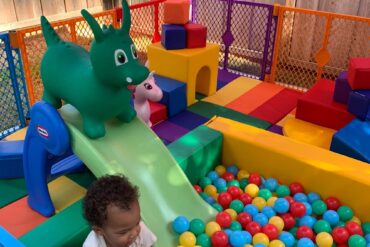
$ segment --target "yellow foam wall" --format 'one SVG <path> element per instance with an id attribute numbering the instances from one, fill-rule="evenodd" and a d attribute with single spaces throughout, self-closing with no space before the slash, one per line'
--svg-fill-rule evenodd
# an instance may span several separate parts
<path id="1" fill-rule="evenodd" d="M 347 205 L 354 209 L 355 215 L 362 220 L 370 221 L 370 167 L 368 164 L 334 153 L 327 150 L 303 143 L 257 128 L 220 117 L 216 117 L 207 124 L 210 127 L 223 133 L 224 137 L 222 155 L 222 160 L 224 165 L 235 164 L 242 169 L 252 172 L 257 172 L 266 177 L 274 177 L 286 184 L 296 181 L 301 182 L 304 186 L 307 193 L 312 191 L 317 192 L 324 198 L 331 196 L 335 196 L 340 199 L 343 205 Z"/>

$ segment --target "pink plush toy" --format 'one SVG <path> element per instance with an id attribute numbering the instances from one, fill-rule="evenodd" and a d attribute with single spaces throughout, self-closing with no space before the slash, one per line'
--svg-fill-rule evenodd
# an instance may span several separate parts
<path id="1" fill-rule="evenodd" d="M 140 84 L 135 87 L 134 92 L 134 107 L 137 113 L 137 116 L 141 119 L 151 128 L 152 124 L 150 120 L 151 111 L 150 109 L 150 105 L 148 100 L 155 102 L 159 101 L 163 98 L 163 93 L 161 89 L 156 85 L 154 77 L 154 71 L 152 71 L 149 75 L 147 79 Z"/>

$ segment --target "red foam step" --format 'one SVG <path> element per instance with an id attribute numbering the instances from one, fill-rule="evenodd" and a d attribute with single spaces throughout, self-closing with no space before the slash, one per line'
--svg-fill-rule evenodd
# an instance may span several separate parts
<path id="1" fill-rule="evenodd" d="M 335 82 L 330 80 L 320 79 L 315 84 L 311 89 L 298 99 L 297 107 L 296 112 L 296 118 L 313 123 L 319 125 L 337 130 L 343 127 L 351 121 L 355 116 L 347 111 L 347 106 L 343 104 L 333 101 L 334 90 L 335 86 Z"/>
<path id="2" fill-rule="evenodd" d="M 153 102 L 149 101 L 150 105 L 151 113 L 150 120 L 152 123 L 152 125 L 154 125 L 158 123 L 167 119 L 167 108 L 165 105 L 155 102 Z"/>
<path id="3" fill-rule="evenodd" d="M 348 81 L 352 88 L 353 89 L 370 89 L 370 58 L 353 58 L 349 61 L 348 74 Z"/>

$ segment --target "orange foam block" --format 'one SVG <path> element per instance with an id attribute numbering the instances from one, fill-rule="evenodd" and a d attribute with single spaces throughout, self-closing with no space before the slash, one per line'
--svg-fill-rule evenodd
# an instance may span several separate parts
<path id="1" fill-rule="evenodd" d="M 180 24 L 182 25 L 188 23 L 189 19 L 190 0 L 168 0 L 164 2 L 164 23 L 171 24 Z"/>
<path id="2" fill-rule="evenodd" d="M 230 109 L 246 114 L 248 114 L 256 109 L 274 96 L 276 95 L 284 89 L 284 87 L 277 85 L 272 83 L 262 82 L 238 98 L 226 105 L 225 106 Z"/>

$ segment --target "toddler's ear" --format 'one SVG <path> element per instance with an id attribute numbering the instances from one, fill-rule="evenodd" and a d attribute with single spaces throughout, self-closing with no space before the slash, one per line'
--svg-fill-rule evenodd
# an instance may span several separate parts
<path id="1" fill-rule="evenodd" d="M 96 226 L 92 226 L 92 229 L 96 234 L 104 236 L 103 235 L 103 229 L 100 227 Z"/>

